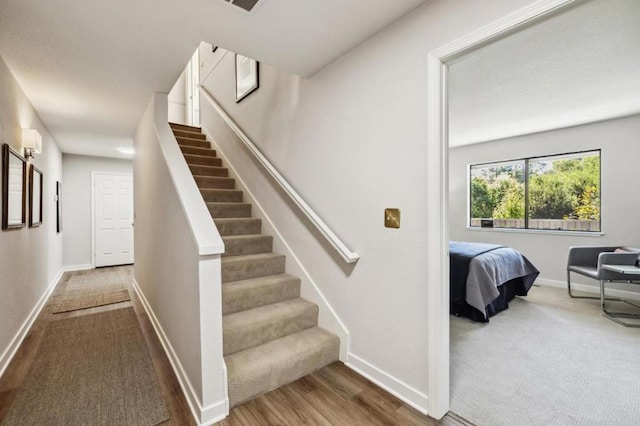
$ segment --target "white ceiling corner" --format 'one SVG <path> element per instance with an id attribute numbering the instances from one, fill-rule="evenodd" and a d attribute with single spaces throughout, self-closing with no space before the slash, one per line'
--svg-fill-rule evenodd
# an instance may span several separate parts
<path id="1" fill-rule="evenodd" d="M 63 152 L 118 157 L 117 146 L 131 146 L 134 131 L 153 92 L 170 90 L 199 42 L 204 41 L 254 58 L 291 73 L 307 76 L 317 71 L 394 21 L 422 4 L 426 0 L 327 0 L 308 2 L 296 0 L 263 0 L 249 13 L 222 0 L 138 0 L 134 1 L 114 0 L 106 2 L 101 0 L 0 0 L 0 54 L 10 68 L 43 121 L 58 143 Z"/>

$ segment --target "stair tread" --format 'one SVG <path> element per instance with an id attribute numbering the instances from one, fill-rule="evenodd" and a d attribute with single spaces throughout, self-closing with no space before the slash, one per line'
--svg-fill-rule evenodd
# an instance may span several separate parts
<path id="1" fill-rule="evenodd" d="M 223 329 L 226 334 L 230 330 L 247 327 L 259 322 L 274 320 L 290 317 L 307 310 L 317 309 L 317 305 L 299 297 L 297 298 L 274 303 L 230 314 L 223 315 Z"/>
<path id="2" fill-rule="evenodd" d="M 225 236 L 240 235 L 250 235 L 261 234 L 262 222 L 260 218 L 245 217 L 241 218 L 214 218 L 214 222 L 221 235 Z"/>
<path id="3" fill-rule="evenodd" d="M 217 157 L 207 155 L 203 155 L 187 153 L 183 153 L 183 156 L 186 158 L 205 159 L 209 159 L 213 158 L 220 159 Z"/>
<path id="4" fill-rule="evenodd" d="M 228 355 L 224 357 L 228 372 L 229 396 L 231 407 L 236 405 L 286 384 L 338 360 L 339 344 L 339 337 L 319 327 L 314 327 Z"/>
<path id="5" fill-rule="evenodd" d="M 256 284 L 260 285 L 269 285 L 283 281 L 287 281 L 300 280 L 299 278 L 293 275 L 284 273 L 286 274 L 280 274 L 253 278 L 226 283 L 223 283 L 222 290 L 223 292 L 244 287 L 255 287 Z"/>
<path id="6" fill-rule="evenodd" d="M 227 181 L 231 180 L 235 181 L 235 178 L 231 178 L 227 176 L 217 176 L 197 175 L 193 175 L 194 178 L 199 178 L 207 180 L 214 180 Z M 213 189 L 219 189 L 217 188 L 210 188 Z M 226 189 L 224 188 L 218 188 L 221 189 Z"/>
<path id="7" fill-rule="evenodd" d="M 248 261 L 255 260 L 259 260 L 286 257 L 282 254 L 276 253 L 270 252 L 272 253 L 264 253 L 254 254 L 240 255 L 224 257 L 221 260 L 222 263 L 228 263 Z"/>
<path id="8" fill-rule="evenodd" d="M 222 288 L 223 315 L 230 314 L 266 305 L 300 297 L 300 287 L 301 279 L 289 274 L 277 274 L 223 283 Z"/>
<path id="9" fill-rule="evenodd" d="M 223 202 L 213 201 L 209 201 L 205 203 L 208 205 L 251 205 L 251 203 L 243 202 Z"/>
<path id="10" fill-rule="evenodd" d="M 242 190 L 233 189 L 221 188 L 200 188 L 201 193 L 202 192 L 217 193 L 242 193 Z"/>
<path id="11" fill-rule="evenodd" d="M 232 235 L 224 235 L 220 237 L 224 240 L 222 241 L 230 240 L 239 241 L 246 240 L 248 241 L 258 239 L 268 239 L 272 238 L 272 236 L 268 234 L 264 234 L 260 233 L 258 234 L 254 234 Z"/>
<path id="12" fill-rule="evenodd" d="M 201 131 L 201 127 L 188 125 L 184 124 L 169 122 L 170 127 L 172 127 L 173 129 L 174 126 L 179 127 L 188 128 L 196 130 L 199 132 Z"/>
<path id="13" fill-rule="evenodd" d="M 213 156 L 204 156 L 184 154 L 185 160 L 190 167 L 218 167 L 215 169 L 206 169 L 199 171 L 202 172 L 208 173 L 209 171 L 220 170 L 219 167 L 222 167 L 222 161 L 220 158 Z"/>
<path id="14" fill-rule="evenodd" d="M 288 353 L 293 352 L 299 354 L 305 352 L 308 346 L 319 347 L 338 339 L 337 336 L 319 327 L 313 327 L 281 338 L 270 341 L 258 346 L 241 351 L 224 357 L 227 364 L 230 382 L 240 376 L 246 375 L 253 371 L 265 368 L 265 366 L 274 362 L 274 360 L 278 361 L 287 357 Z"/>
<path id="15" fill-rule="evenodd" d="M 212 169 L 221 169 L 225 167 L 220 166 L 216 166 L 204 164 L 188 164 L 191 166 L 204 167 Z M 208 177 L 212 177 L 213 176 L 204 175 L 194 174 L 194 176 Z M 221 177 L 219 178 L 231 179 L 233 178 L 224 177 Z M 220 159 L 216 157 L 215 157 L 211 157 L 213 158 Z M 207 158 L 208 157 L 200 156 L 201 157 Z"/>
<path id="16" fill-rule="evenodd" d="M 289 317 L 305 310 L 317 308 L 317 305 L 302 298 L 298 297 L 293 299 L 274 303 L 226 315 L 223 316 L 223 327 L 225 331 L 252 325 L 257 322 L 268 320 L 274 320 L 285 317 Z"/>
<path id="17" fill-rule="evenodd" d="M 176 137 L 180 137 L 203 140 L 206 140 L 206 135 L 203 134 L 199 132 L 191 132 L 191 131 L 172 128 L 173 133 Z"/>
<path id="18" fill-rule="evenodd" d="M 299 297 L 291 299 L 229 314 L 223 316 L 223 350 L 225 356 L 278 339 L 318 325 L 318 306 Z"/>
<path id="19" fill-rule="evenodd" d="M 180 143 L 180 140 L 190 141 L 207 142 L 209 141 L 199 138 L 191 138 L 186 136 L 182 136 L 174 135 L 179 143 Z"/>
<path id="20" fill-rule="evenodd" d="M 210 147 L 189 146 L 183 144 L 179 144 L 180 149 L 182 150 L 183 154 L 198 155 L 210 157 L 217 157 L 217 153 L 215 149 Z"/>

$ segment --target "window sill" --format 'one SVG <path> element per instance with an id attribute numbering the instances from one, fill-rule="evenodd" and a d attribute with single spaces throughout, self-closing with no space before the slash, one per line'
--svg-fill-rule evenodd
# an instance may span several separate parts
<path id="1" fill-rule="evenodd" d="M 487 228 L 466 226 L 467 231 L 484 232 L 490 232 L 513 233 L 534 234 L 555 235 L 589 237 L 601 237 L 605 235 L 603 232 L 583 231 L 574 231 L 552 230 L 526 229 L 504 228 Z"/>

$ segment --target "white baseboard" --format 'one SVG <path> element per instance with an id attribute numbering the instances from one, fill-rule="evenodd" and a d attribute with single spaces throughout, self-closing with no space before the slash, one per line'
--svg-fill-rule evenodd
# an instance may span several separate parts
<path id="1" fill-rule="evenodd" d="M 144 295 L 137 282 L 134 277 L 132 285 L 142 304 L 149 318 L 172 367 L 187 401 L 194 419 L 198 425 L 206 426 L 211 425 L 222 420 L 228 416 L 228 401 L 221 401 L 206 407 L 203 407 L 179 359 L 154 312 Z"/>
<path id="2" fill-rule="evenodd" d="M 83 270 L 87 270 L 94 269 L 94 266 L 90 264 L 80 264 L 78 265 L 71 265 L 63 266 L 62 270 L 65 272 L 79 271 Z"/>
<path id="3" fill-rule="evenodd" d="M 8 346 L 0 357 L 0 377 L 2 376 L 33 325 L 33 324 L 43 308 L 65 271 L 65 268 L 61 268 L 60 270 L 49 284 L 47 288 L 22 325 Z"/>
<path id="4" fill-rule="evenodd" d="M 422 413 L 427 415 L 428 400 L 428 396 L 410 386 L 351 353 L 349 353 L 346 365 L 350 368 L 379 386 Z"/>
<path id="5" fill-rule="evenodd" d="M 623 283 L 606 283 L 606 290 L 605 290 L 607 297 L 611 296 L 612 297 L 630 300 L 640 301 L 640 293 L 610 288 L 611 285 L 626 285 Z M 599 283 L 594 280 L 595 285 L 590 285 L 572 282 L 571 284 L 572 290 L 583 292 L 592 293 L 598 295 L 600 294 Z M 566 281 L 553 280 L 542 278 L 537 278 L 535 283 L 541 286 L 548 287 L 567 289 L 567 285 Z M 639 290 L 640 286 L 638 286 Z"/>

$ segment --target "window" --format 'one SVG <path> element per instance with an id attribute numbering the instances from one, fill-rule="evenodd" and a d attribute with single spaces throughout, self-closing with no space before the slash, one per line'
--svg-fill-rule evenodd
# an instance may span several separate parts
<path id="1" fill-rule="evenodd" d="M 470 165 L 470 227 L 480 227 L 600 232 L 600 150 L 540 157 L 534 157 L 502 162 Z"/>

